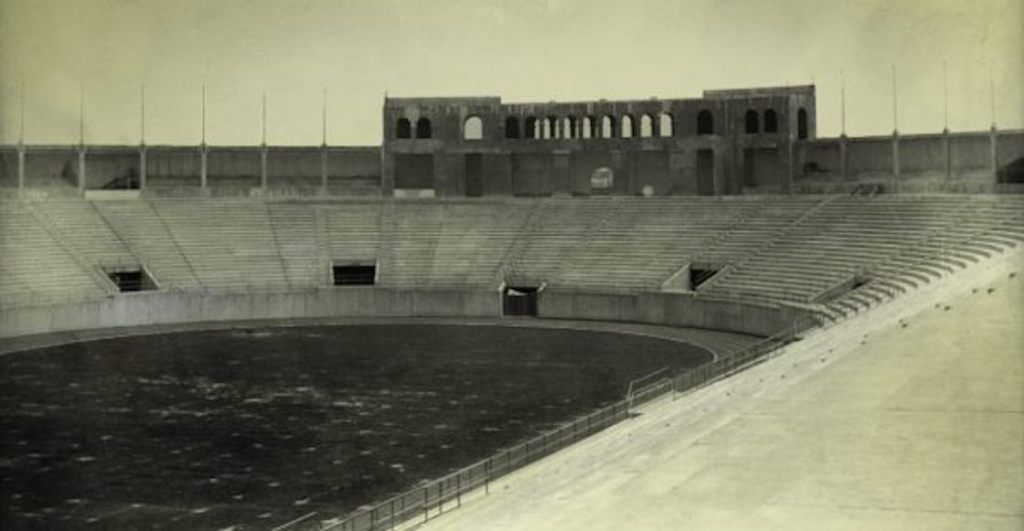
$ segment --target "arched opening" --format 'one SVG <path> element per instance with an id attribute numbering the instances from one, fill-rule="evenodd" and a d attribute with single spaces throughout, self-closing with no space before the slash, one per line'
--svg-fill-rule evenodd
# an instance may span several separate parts
<path id="1" fill-rule="evenodd" d="M 540 118 L 538 125 L 538 138 L 545 139 L 549 139 L 551 136 L 551 129 L 549 120 L 545 118 Z"/>
<path id="2" fill-rule="evenodd" d="M 594 129 L 595 127 L 593 118 L 589 116 L 584 116 L 581 122 L 580 137 L 585 139 L 589 139 L 594 137 Z"/>
<path id="3" fill-rule="evenodd" d="M 396 138 L 403 139 L 407 139 L 411 138 L 411 125 L 410 121 L 406 118 L 400 118 L 396 124 Z"/>
<path id="4" fill-rule="evenodd" d="M 483 137 L 483 123 L 481 118 L 477 116 L 470 116 L 465 121 L 463 125 L 463 138 L 466 140 L 481 140 Z"/>
<path id="5" fill-rule="evenodd" d="M 538 138 L 538 130 L 537 120 L 534 116 L 529 116 L 525 119 L 524 130 L 524 137 L 528 139 L 534 139 Z"/>
<path id="6" fill-rule="evenodd" d="M 546 120 L 546 127 L 548 134 L 546 138 L 554 139 L 560 137 L 558 125 L 558 119 L 553 116 L 549 116 Z"/>
<path id="7" fill-rule="evenodd" d="M 759 132 L 759 118 L 758 113 L 754 110 L 748 110 L 745 115 L 745 132 L 748 134 L 755 134 Z"/>
<path id="8" fill-rule="evenodd" d="M 562 137 L 568 139 L 574 138 L 577 136 L 576 129 L 576 121 L 574 117 L 565 117 L 562 122 Z"/>
<path id="9" fill-rule="evenodd" d="M 778 131 L 778 120 L 776 112 L 772 109 L 767 109 L 764 114 L 764 131 L 767 133 L 774 133 Z"/>
<path id="10" fill-rule="evenodd" d="M 416 137 L 418 138 L 427 139 L 432 137 L 432 128 L 430 120 L 426 118 L 420 118 L 416 124 Z"/>
<path id="11" fill-rule="evenodd" d="M 707 109 L 699 111 L 697 118 L 697 135 L 709 135 L 714 134 L 713 114 Z"/>
<path id="12" fill-rule="evenodd" d="M 622 116 L 620 126 L 620 138 L 632 138 L 635 136 L 634 123 L 634 118 L 630 115 L 627 114 Z"/>
<path id="13" fill-rule="evenodd" d="M 662 112 L 659 117 L 659 133 L 661 137 L 672 137 L 674 133 L 674 121 L 672 115 L 666 112 Z"/>
<path id="14" fill-rule="evenodd" d="M 797 135 L 798 139 L 806 139 L 808 136 L 808 119 L 806 110 L 803 108 L 798 109 L 797 122 Z"/>
<path id="15" fill-rule="evenodd" d="M 646 114 L 642 114 L 640 121 L 640 136 L 644 138 L 648 138 L 653 136 L 653 121 L 650 115 Z"/>
<path id="16" fill-rule="evenodd" d="M 613 116 L 606 115 L 602 118 L 601 127 L 601 138 L 614 138 L 615 134 L 615 120 Z"/>
<path id="17" fill-rule="evenodd" d="M 519 120 L 513 116 L 508 116 L 505 121 L 505 138 L 510 139 L 517 139 L 520 137 L 519 124 Z"/>

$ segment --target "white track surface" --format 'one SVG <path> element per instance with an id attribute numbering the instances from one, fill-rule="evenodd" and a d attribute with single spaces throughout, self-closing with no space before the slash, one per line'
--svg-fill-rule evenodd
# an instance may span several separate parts
<path id="1" fill-rule="evenodd" d="M 1024 530 L 1024 277 L 1020 252 L 981 264 L 941 284 L 925 289 L 794 344 L 779 356 L 736 377 L 682 397 L 660 400 L 643 408 L 643 414 L 491 484 L 490 495 L 476 494 L 422 526 L 426 530 L 868 530 Z"/>

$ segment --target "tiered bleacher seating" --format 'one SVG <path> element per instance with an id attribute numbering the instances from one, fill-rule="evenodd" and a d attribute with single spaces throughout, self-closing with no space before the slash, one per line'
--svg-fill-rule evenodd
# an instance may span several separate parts
<path id="1" fill-rule="evenodd" d="M 1024 241 L 1024 198 L 1018 196 L 886 195 L 710 198 L 635 198 L 448 200 L 367 200 L 157 199 L 92 202 L 80 200 L 0 201 L 3 224 L 1 293 L 5 307 L 30 297 L 51 296 L 87 298 L 111 293 L 100 266 L 128 263 L 145 264 L 164 290 L 215 290 L 276 291 L 325 287 L 331 285 L 329 264 L 378 263 L 378 281 L 382 286 L 494 289 L 503 281 L 546 282 L 554 286 L 605 291 L 657 290 L 683 266 L 725 267 L 697 290 L 697 296 L 754 300 L 812 308 L 835 317 L 857 312 L 997 254 Z"/>
<path id="2" fill-rule="evenodd" d="M 0 205 L 0 305 L 4 308 L 48 304 L 59 302 L 91 299 L 105 296 L 113 286 L 106 284 L 97 271 L 90 270 L 77 260 L 70 249 L 63 247 L 60 240 L 30 211 L 28 205 L 18 201 L 2 201 Z"/>
<path id="3" fill-rule="evenodd" d="M 108 201 L 95 203 L 99 213 L 148 269 L 162 289 L 179 290 L 197 289 L 203 287 L 203 280 L 198 276 L 170 233 L 165 223 L 149 201 Z"/>
<path id="4" fill-rule="evenodd" d="M 206 288 L 220 290 L 256 290 L 279 289 L 288 286 L 280 249 L 275 245 L 265 202 L 244 200 L 180 200 L 154 201 L 153 205 L 178 246 L 187 257 L 191 266 Z"/>

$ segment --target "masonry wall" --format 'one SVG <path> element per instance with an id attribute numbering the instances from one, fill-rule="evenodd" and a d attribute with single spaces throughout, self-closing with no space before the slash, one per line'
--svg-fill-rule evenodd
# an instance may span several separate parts
<path id="1" fill-rule="evenodd" d="M 345 317 L 500 317 L 502 304 L 499 291 L 447 290 L 407 290 L 376 287 L 352 287 L 281 293 L 221 294 L 174 292 L 124 294 L 99 301 L 10 309 L 0 313 L 0 338 L 103 328 L 164 324 L 270 319 Z M 541 318 L 621 321 L 708 328 L 758 335 L 771 335 L 806 313 L 798 309 L 696 298 L 685 294 L 650 293 L 629 295 L 545 290 L 540 296 L 539 311 Z"/>

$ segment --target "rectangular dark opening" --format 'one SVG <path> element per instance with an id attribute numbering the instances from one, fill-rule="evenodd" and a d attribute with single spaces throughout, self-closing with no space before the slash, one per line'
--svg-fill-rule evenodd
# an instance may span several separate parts
<path id="1" fill-rule="evenodd" d="M 127 270 L 110 271 L 106 272 L 108 278 L 122 293 L 129 292 L 136 292 L 154 290 L 158 288 L 155 283 L 143 269 L 131 269 Z"/>
<path id="2" fill-rule="evenodd" d="M 538 313 L 538 302 L 539 287 L 506 286 L 503 292 L 503 315 L 510 316 L 531 316 L 536 317 Z"/>
<path id="3" fill-rule="evenodd" d="M 332 265 L 333 283 L 336 286 L 367 285 L 374 285 L 376 278 L 376 264 L 352 264 L 348 265 Z"/>
<path id="4" fill-rule="evenodd" d="M 714 154 L 713 150 L 707 149 L 697 149 L 697 191 L 698 195 L 715 195 L 716 191 L 714 181 Z"/>
<path id="5" fill-rule="evenodd" d="M 690 271 L 690 289 L 694 290 L 709 280 L 719 272 L 722 268 L 710 266 L 694 267 L 691 266 Z"/>
<path id="6" fill-rule="evenodd" d="M 466 154 L 465 161 L 465 193 L 467 197 L 479 197 L 483 196 L 483 159 L 481 154 L 478 153 Z"/>

